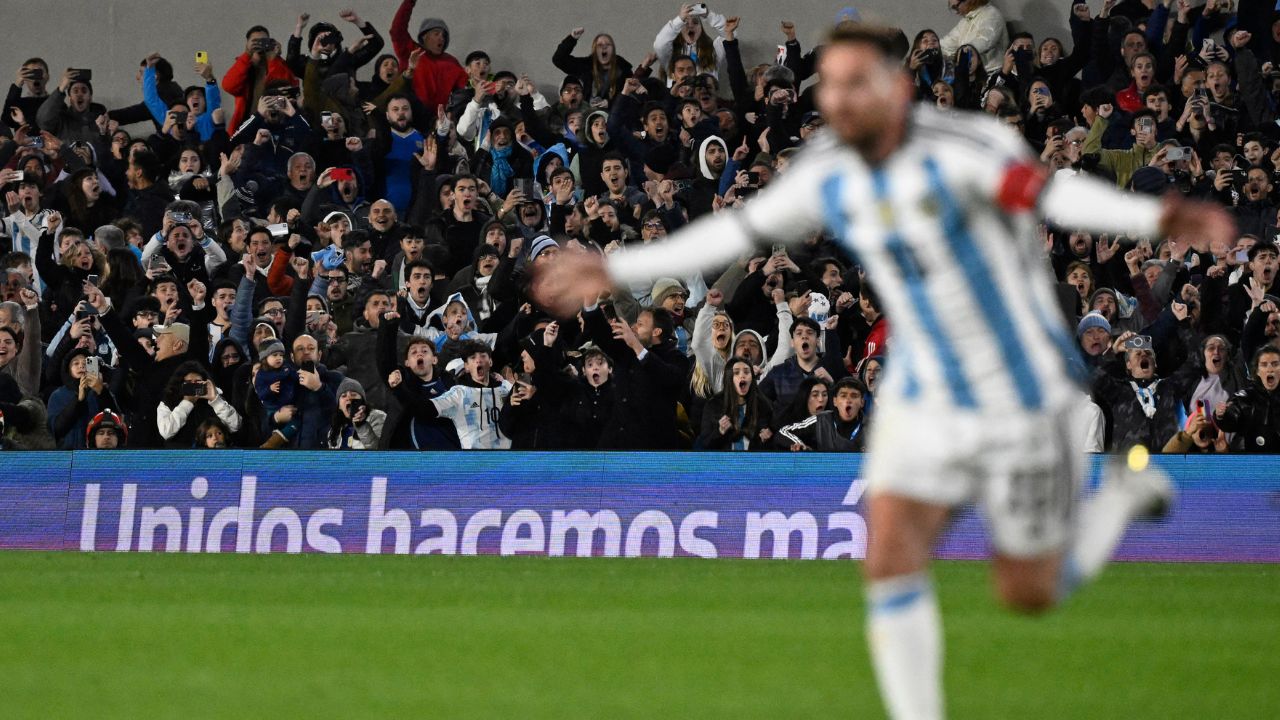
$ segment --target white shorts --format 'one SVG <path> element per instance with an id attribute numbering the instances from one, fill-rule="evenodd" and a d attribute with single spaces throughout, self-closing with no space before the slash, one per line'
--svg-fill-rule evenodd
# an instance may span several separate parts
<path id="1" fill-rule="evenodd" d="M 1024 558 L 1042 556 L 1064 547 L 1070 535 L 1076 499 L 1085 463 L 1072 438 L 1071 408 L 1035 413 L 1005 414 L 998 418 L 884 403 L 873 418 L 865 473 L 871 493 L 888 493 L 951 508 L 971 501 L 979 505 L 986 519 L 994 547 L 1002 555 Z"/>

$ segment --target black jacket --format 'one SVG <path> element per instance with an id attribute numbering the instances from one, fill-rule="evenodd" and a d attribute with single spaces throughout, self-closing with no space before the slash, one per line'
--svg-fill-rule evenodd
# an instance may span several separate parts
<path id="1" fill-rule="evenodd" d="M 1235 433 L 1231 447 L 1231 452 L 1280 454 L 1280 390 L 1268 392 L 1256 378 L 1248 387 L 1236 393 L 1228 402 L 1222 414 L 1216 417 L 1218 427 L 1225 431 Z"/>
<path id="2" fill-rule="evenodd" d="M 599 445 L 600 449 L 679 449 L 680 443 L 676 427 L 676 413 L 677 399 L 687 371 L 687 360 L 669 340 L 649 348 L 642 360 L 622 342 L 613 338 L 611 329 L 599 308 L 584 314 L 584 335 L 602 348 L 614 361 L 612 384 L 617 388 L 614 410 L 601 433 Z"/>

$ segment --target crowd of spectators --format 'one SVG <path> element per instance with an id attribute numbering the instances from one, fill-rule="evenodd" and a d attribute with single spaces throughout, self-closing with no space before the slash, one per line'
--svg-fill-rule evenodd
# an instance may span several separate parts
<path id="1" fill-rule="evenodd" d="M 109 109 L 94 101 L 93 68 L 58 69 L 39 56 L 22 63 L 6 98 L 0 132 L 0 179 L 6 207 L 0 238 L 0 443 L 4 448 L 669 449 L 860 451 L 877 409 L 876 392 L 893 340 L 873 283 L 828 234 L 816 234 L 792 249 L 766 246 L 724 268 L 585 299 L 577 317 L 549 318 L 526 299 L 530 274 L 562 253 L 604 253 L 657 240 L 705 214 L 733 211 L 771 182 L 823 124 L 812 99 L 816 48 L 802 48 L 793 23 L 781 21 L 778 56 L 744 59 L 736 35 L 745 19 L 687 3 L 657 32 L 646 57 L 622 59 L 611 34 L 575 28 L 546 44 L 559 76 L 546 96 L 520 68 L 494 68 L 484 48 L 452 48 L 449 23 L 403 0 L 389 23 L 390 51 L 377 25 L 348 9 L 334 22 L 299 16 L 287 39 L 254 25 L 221 79 L 202 50 L 194 64 L 153 54 L 141 59 L 138 103 Z M 1038 251 L 1058 280 L 1063 317 L 1075 329 L 1080 369 L 1091 378 L 1080 394 L 1079 442 L 1094 452 L 1140 443 L 1169 452 L 1277 452 L 1280 446 L 1280 281 L 1277 243 L 1280 149 L 1280 16 L 1268 2 L 1111 0 L 1095 15 L 1084 3 L 1064 7 L 1070 39 L 1015 32 L 987 0 L 950 0 L 957 25 L 902 34 L 903 62 L 923 101 L 949 112 L 986 112 L 1015 128 L 1052 172 L 1103 176 L 1135 192 L 1212 198 L 1233 209 L 1242 233 L 1236 245 L 1199 253 L 1176 239 L 1097 237 L 1043 226 Z"/>

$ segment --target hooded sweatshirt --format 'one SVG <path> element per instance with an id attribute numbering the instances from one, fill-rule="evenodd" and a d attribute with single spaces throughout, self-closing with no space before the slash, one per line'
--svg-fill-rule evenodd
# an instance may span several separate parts
<path id="1" fill-rule="evenodd" d="M 455 292 L 446 299 L 445 303 L 431 312 L 428 316 L 426 324 L 418 328 L 414 334 L 425 337 L 432 342 L 438 356 L 451 339 L 444 329 L 444 312 L 452 302 L 460 302 L 466 310 L 466 315 L 462 333 L 456 341 L 475 340 L 482 341 L 492 349 L 496 345 L 497 333 L 480 333 L 473 313 L 460 292 Z"/>

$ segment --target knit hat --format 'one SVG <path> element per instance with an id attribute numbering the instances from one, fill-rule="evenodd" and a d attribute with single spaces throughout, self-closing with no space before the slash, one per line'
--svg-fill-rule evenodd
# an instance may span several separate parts
<path id="1" fill-rule="evenodd" d="M 435 29 L 439 29 L 443 30 L 444 38 L 444 50 L 447 51 L 450 40 L 450 35 L 448 27 L 443 19 L 431 17 L 422 20 L 416 37 L 419 43 L 422 44 L 422 36 L 428 32 Z"/>
<path id="2" fill-rule="evenodd" d="M 258 355 L 260 359 L 264 359 L 275 353 L 285 354 L 285 349 L 283 344 L 280 340 L 272 338 L 261 343 L 258 347 Z"/>
<path id="3" fill-rule="evenodd" d="M 366 396 L 363 386 L 356 379 L 349 377 L 345 377 L 340 383 L 337 390 L 337 396 L 340 397 L 347 392 L 354 392 L 360 395 L 362 398 Z"/>
<path id="4" fill-rule="evenodd" d="M 127 444 L 128 432 L 128 426 L 121 417 L 110 409 L 105 409 L 93 417 L 86 428 L 86 443 L 89 447 L 93 448 L 93 437 L 99 429 L 114 429 L 117 434 L 119 446 L 123 447 Z"/>
<path id="5" fill-rule="evenodd" d="M 1131 189 L 1136 193 L 1151 195 L 1160 195 L 1170 184 L 1172 178 L 1156 167 L 1147 166 L 1138 169 L 1132 174 L 1129 184 Z"/>
<path id="6" fill-rule="evenodd" d="M 1119 302 L 1117 294 L 1113 289 L 1105 287 L 1100 287 L 1091 294 L 1089 300 L 1090 309 L 1095 305 L 1097 300 L 1100 296 L 1107 295 L 1111 296 L 1114 301 Z"/>
<path id="7" fill-rule="evenodd" d="M 1078 341 L 1087 330 L 1094 328 L 1103 328 L 1109 335 L 1112 330 L 1111 326 L 1107 319 L 1099 313 L 1095 312 L 1089 312 L 1078 323 L 1076 331 L 1076 337 Z"/>
<path id="8" fill-rule="evenodd" d="M 544 234 L 534 238 L 531 244 L 529 252 L 529 258 L 530 262 L 535 261 L 543 253 L 550 249 L 560 249 L 555 240 Z"/>
<path id="9" fill-rule="evenodd" d="M 656 306 L 660 305 L 665 299 L 676 294 L 684 295 L 687 299 L 688 293 L 680 282 L 681 281 L 671 278 L 659 278 L 654 284 L 651 293 L 652 305 Z"/>

